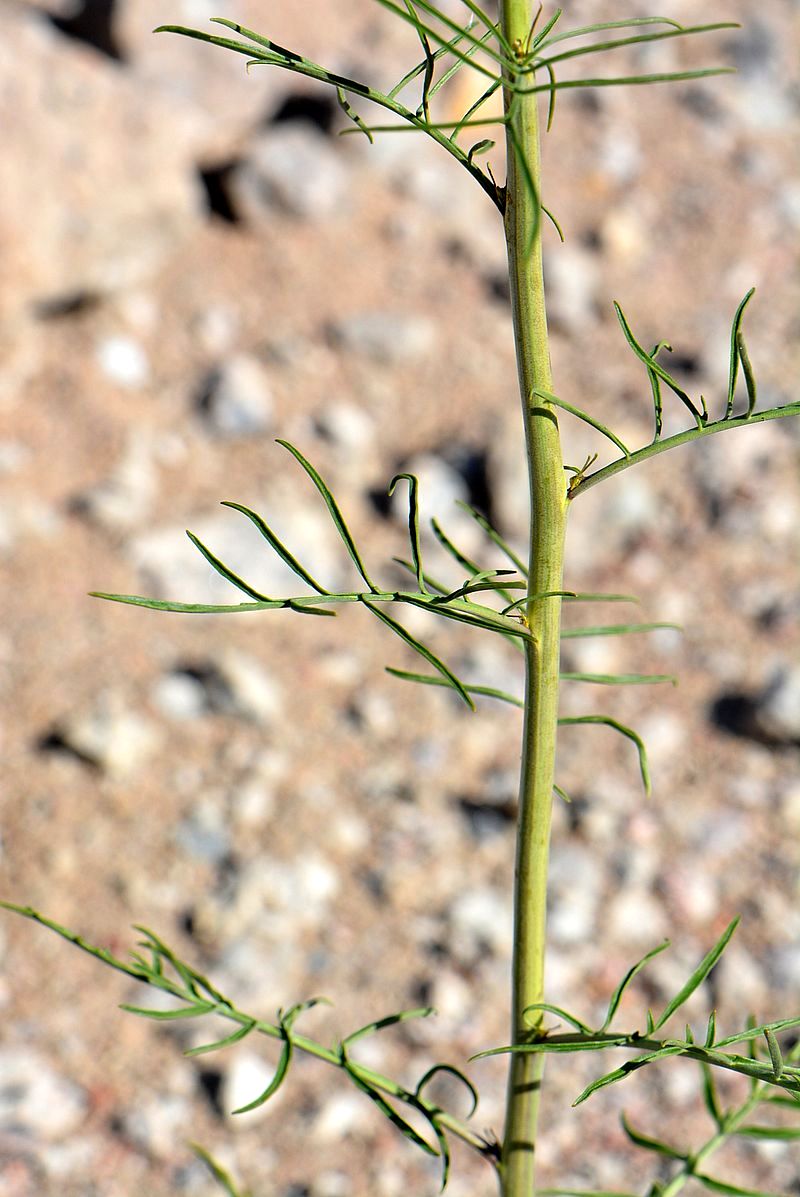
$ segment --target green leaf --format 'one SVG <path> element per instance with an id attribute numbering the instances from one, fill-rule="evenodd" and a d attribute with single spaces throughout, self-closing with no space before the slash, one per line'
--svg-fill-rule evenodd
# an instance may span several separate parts
<path id="1" fill-rule="evenodd" d="M 442 547 L 471 577 L 481 572 L 480 566 L 460 550 L 444 532 L 436 519 L 431 519 L 431 527 L 435 537 Z"/>
<path id="2" fill-rule="evenodd" d="M 606 52 L 633 45 L 650 43 L 680 37 L 715 32 L 740 26 L 730 22 L 722 22 L 707 25 L 683 26 L 653 33 L 640 33 L 627 37 L 598 42 L 557 53 L 548 58 L 539 58 L 536 63 L 537 67 L 550 65 L 577 57 Z"/>
<path id="3" fill-rule="evenodd" d="M 586 1087 L 578 1097 L 573 1101 L 572 1105 L 576 1106 L 582 1103 L 599 1090 L 625 1078 L 646 1065 L 668 1057 L 684 1054 L 686 1044 L 674 1044 L 640 1056 L 628 1061 L 619 1068 L 605 1075 Z"/>
<path id="4" fill-rule="evenodd" d="M 491 542 L 497 546 L 510 561 L 523 578 L 527 577 L 527 565 L 485 516 L 478 509 L 462 500 L 458 500 L 456 505 L 467 513 L 479 526 Z"/>
<path id="5" fill-rule="evenodd" d="M 186 534 L 190 541 L 217 573 L 237 588 L 259 602 L 271 602 L 270 597 L 258 591 L 245 582 L 204 545 L 196 535 L 187 529 Z"/>
<path id="6" fill-rule="evenodd" d="M 370 144 L 374 144 L 374 139 L 370 130 L 366 124 L 347 99 L 347 93 L 340 87 L 336 88 L 337 99 L 340 106 L 345 114 L 361 132 L 363 132 Z"/>
<path id="7" fill-rule="evenodd" d="M 351 1063 L 343 1049 L 342 1054 L 342 1066 L 358 1089 L 370 1098 L 384 1116 L 406 1137 L 427 1154 L 436 1157 L 440 1155 L 440 1151 L 421 1136 L 411 1124 L 407 1122 L 380 1092 L 366 1081 L 359 1073 L 356 1066 Z"/>
<path id="8" fill-rule="evenodd" d="M 753 1041 L 764 1036 L 767 1030 L 776 1033 L 800 1026 L 800 1015 L 792 1018 L 780 1020 L 769 1023 L 749 1026 L 747 1030 L 725 1038 L 718 1041 L 715 1046 L 717 1050 L 737 1043 Z"/>
<path id="9" fill-rule="evenodd" d="M 255 1029 L 257 1021 L 253 1020 L 245 1024 L 223 1039 L 186 1050 L 183 1054 L 188 1057 L 198 1056 L 229 1047 L 241 1041 Z"/>
<path id="10" fill-rule="evenodd" d="M 322 596 L 328 596 L 331 592 L 320 584 L 299 562 L 272 530 L 265 520 L 255 512 L 241 504 L 230 501 L 224 501 L 222 505 L 240 512 L 248 518 L 280 559 L 303 581 Z"/>
<path id="11" fill-rule="evenodd" d="M 773 1069 L 775 1081 L 779 1081 L 784 1070 L 784 1062 L 780 1047 L 773 1031 L 768 1027 L 766 1027 L 764 1033 Z"/>
<path id="12" fill-rule="evenodd" d="M 712 1069 L 708 1064 L 704 1063 L 701 1066 L 703 1077 L 703 1099 L 707 1110 L 719 1130 L 724 1130 L 726 1114 L 721 1106 Z"/>
<path id="13" fill-rule="evenodd" d="M 633 742 L 637 749 L 639 761 L 640 773 L 645 794 L 650 797 L 651 791 L 651 780 L 645 743 L 639 734 L 629 727 L 610 717 L 599 715 L 587 715 L 576 717 L 559 717 L 558 722 L 559 726 L 571 726 L 585 724 L 592 724 L 608 726 Z"/>
<path id="14" fill-rule="evenodd" d="M 470 695 L 493 698 L 506 702 L 524 710 L 524 701 L 518 697 L 495 688 L 476 685 L 465 685 L 464 688 Z M 420 684 L 440 687 L 451 688 L 450 683 L 443 678 L 401 670 L 391 667 L 386 667 L 386 672 L 399 679 Z"/>
<path id="15" fill-rule="evenodd" d="M 336 529 L 341 537 L 353 563 L 373 594 L 380 594 L 380 587 L 376 586 L 367 572 L 352 536 L 337 503 L 325 482 L 311 464 L 295 446 L 279 437 L 277 443 L 289 451 L 294 458 L 303 468 L 321 495 Z"/>
<path id="16" fill-rule="evenodd" d="M 361 1039 L 386 1028 L 394 1026 L 412 1019 L 425 1018 L 437 1013 L 433 1007 L 425 1007 L 406 1010 L 395 1013 L 369 1023 L 342 1039 L 342 1044 L 349 1046 Z"/>
<path id="17" fill-rule="evenodd" d="M 730 418 L 733 412 L 740 360 L 740 344 L 741 330 L 745 309 L 755 293 L 755 286 L 749 290 L 740 303 L 735 313 L 731 329 L 728 390 L 725 417 Z"/>
<path id="18" fill-rule="evenodd" d="M 776 1197 L 776 1195 L 760 1190 L 739 1187 L 698 1172 L 693 1172 L 692 1176 L 706 1188 L 715 1193 L 725 1194 L 729 1197 Z"/>
<path id="19" fill-rule="evenodd" d="M 677 382 L 641 345 L 634 336 L 627 320 L 620 305 L 614 300 L 614 308 L 626 339 L 634 354 L 644 363 L 648 370 L 654 374 L 669 387 L 693 415 L 698 427 L 702 427 L 705 422 L 701 412 L 686 392 Z"/>
<path id="20" fill-rule="evenodd" d="M 278 1090 L 285 1079 L 292 1061 L 293 1051 L 293 1045 L 290 1032 L 291 1024 L 298 1013 L 309 1006 L 315 1004 L 316 999 L 312 999 L 310 1003 L 302 1003 L 290 1008 L 286 1015 L 279 1012 L 278 1021 L 283 1041 L 280 1055 L 273 1078 L 261 1094 L 247 1104 L 232 1111 L 233 1115 L 243 1114 L 258 1108 L 266 1103 Z"/>
<path id="21" fill-rule="evenodd" d="M 621 1124 L 625 1133 L 632 1143 L 642 1148 L 673 1159 L 684 1161 L 689 1160 L 689 1153 L 680 1151 L 657 1139 L 645 1135 L 631 1126 L 624 1112 L 621 1115 Z"/>
<path id="22" fill-rule="evenodd" d="M 651 960 L 670 946 L 670 940 L 665 941 L 649 951 L 627 971 L 612 994 L 604 1021 L 600 1029 L 602 1031 L 607 1031 L 618 1010 L 623 994 L 634 979 Z"/>
<path id="23" fill-rule="evenodd" d="M 656 17 L 625 19 L 591 24 L 562 32 L 549 39 L 545 40 L 550 27 L 544 29 L 534 44 L 537 49 L 542 50 L 547 45 L 551 45 L 565 40 L 572 39 L 604 31 L 660 24 L 667 25 L 679 30 L 683 27 L 677 22 L 668 18 Z"/>
<path id="24" fill-rule="evenodd" d="M 592 1035 L 593 1031 L 586 1023 L 562 1008 L 551 1004 L 542 1002 L 528 1005 L 523 1012 L 523 1019 L 527 1019 L 528 1013 L 541 1011 L 550 1013 L 567 1022 L 581 1032 Z"/>
<path id="25" fill-rule="evenodd" d="M 463 684 L 449 668 L 429 649 L 418 640 L 399 623 L 364 597 L 363 604 L 383 623 L 411 648 L 431 664 L 460 696 L 469 708 L 474 711 L 475 706 L 469 694 Z"/>
<path id="26" fill-rule="evenodd" d="M 709 951 L 684 985 L 667 1005 L 655 1025 L 655 1031 L 663 1026 L 668 1020 L 688 999 L 706 979 L 718 961 L 725 950 L 740 921 L 738 917 L 732 920 L 713 948 Z M 717 1043 L 718 1048 L 722 1045 Z"/>
<path id="27" fill-rule="evenodd" d="M 562 409 L 592 427 L 619 448 L 625 457 L 630 457 L 630 450 L 613 432 L 589 414 L 559 398 L 551 392 L 537 388 L 533 388 L 531 395 L 542 399 L 546 402 Z"/>
<path id="28" fill-rule="evenodd" d="M 444 1063 L 437 1063 L 427 1070 L 417 1084 L 414 1095 L 420 1099 L 423 1088 L 437 1075 L 443 1072 L 451 1075 L 463 1083 L 470 1093 L 472 1104 L 468 1118 L 474 1115 L 478 1107 L 479 1097 L 477 1089 L 468 1077 L 460 1070 L 454 1066 Z"/>
<path id="29" fill-rule="evenodd" d="M 800 1128 L 774 1127 L 763 1125 L 752 1124 L 737 1127 L 735 1133 L 740 1136 L 754 1139 L 770 1141 L 792 1141 L 800 1139 Z M 794 1108 L 798 1108 L 793 1101 Z"/>
<path id="30" fill-rule="evenodd" d="M 620 624 L 611 625 L 583 627 L 561 630 L 561 638 L 566 640 L 573 639 L 610 636 L 649 632 L 663 629 L 682 630 L 681 625 L 667 622 Z"/>
<path id="31" fill-rule="evenodd" d="M 393 496 L 397 483 L 401 480 L 407 481 L 409 485 L 409 509 L 408 520 L 409 536 L 413 566 L 419 589 L 422 594 L 427 593 L 423 569 L 419 521 L 419 479 L 411 473 L 397 473 L 391 480 L 388 490 L 389 497 Z"/>
<path id="32" fill-rule="evenodd" d="M 141 596 L 100 592 L 89 592 L 89 596 L 138 607 L 174 613 L 200 614 L 233 613 L 282 608 L 287 604 L 282 600 L 235 604 L 208 604 L 186 603 L 152 599 Z"/>
<path id="33" fill-rule="evenodd" d="M 214 1178 L 224 1190 L 228 1197 L 249 1197 L 249 1195 L 236 1187 L 230 1175 L 221 1166 L 206 1150 L 196 1143 L 190 1143 L 190 1147 L 192 1151 L 208 1168 Z"/>
<path id="34" fill-rule="evenodd" d="M 562 680 L 571 680 L 604 685 L 634 685 L 668 683 L 676 686 L 677 680 L 674 675 L 650 674 L 622 674 L 618 675 L 585 673 L 581 672 L 563 672 L 559 674 Z"/>
<path id="35" fill-rule="evenodd" d="M 157 1021 L 172 1021 L 188 1019 L 202 1016 L 217 1011 L 217 1002 L 199 1002 L 194 1005 L 172 1010 L 162 1010 L 151 1008 L 138 1007 L 130 1004 L 121 1004 L 118 1009 Z"/>

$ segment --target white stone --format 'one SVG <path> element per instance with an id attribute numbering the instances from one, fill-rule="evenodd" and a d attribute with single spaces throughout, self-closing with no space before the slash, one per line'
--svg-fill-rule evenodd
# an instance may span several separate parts
<path id="1" fill-rule="evenodd" d="M 275 1067 L 262 1056 L 250 1051 L 241 1049 L 230 1054 L 223 1078 L 221 1093 L 221 1099 L 224 1116 L 232 1127 L 241 1128 L 263 1119 L 281 1098 L 281 1089 L 264 1104 L 247 1113 L 235 1114 L 236 1110 L 248 1105 L 262 1094 L 273 1079 Z"/>
<path id="2" fill-rule="evenodd" d="M 344 209 L 348 186 L 348 173 L 341 149 L 333 148 L 329 139 L 309 122 L 295 121 L 271 127 L 252 142 L 246 161 L 235 170 L 231 183 L 235 206 L 246 218 L 257 221 L 276 208 L 297 217 L 312 220 L 325 219 Z"/>
<path id="3" fill-rule="evenodd" d="M 33 1139 L 49 1141 L 63 1138 L 78 1130 L 87 1113 L 87 1101 L 84 1091 L 58 1074 L 39 1053 L 23 1047 L 7 1047 L 0 1050 L 0 1132 L 11 1134 L 16 1133 L 28 1136 Z"/>
<path id="4" fill-rule="evenodd" d="M 209 380 L 200 404 L 207 426 L 219 436 L 232 438 L 257 435 L 267 432 L 273 424 L 273 398 L 268 374 L 261 362 L 251 355 L 240 354 L 225 361 Z"/>
<path id="5" fill-rule="evenodd" d="M 129 337 L 119 335 L 106 338 L 97 345 L 96 356 L 101 369 L 109 380 L 127 388 L 140 388 L 147 383 L 150 372 L 148 359 L 143 349 L 136 341 Z"/>

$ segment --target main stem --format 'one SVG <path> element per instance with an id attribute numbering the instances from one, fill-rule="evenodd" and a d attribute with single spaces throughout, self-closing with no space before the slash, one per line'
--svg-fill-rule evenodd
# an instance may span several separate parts
<path id="1" fill-rule="evenodd" d="M 552 390 L 542 267 L 539 127 L 536 95 L 518 95 L 513 101 L 507 90 L 507 179 L 505 223 L 519 382 L 525 429 L 530 488 L 529 600 L 525 614 L 532 639 L 526 643 L 526 690 L 516 857 L 511 1042 L 519 1044 L 529 1041 L 541 1018 L 525 1011 L 543 1000 L 547 881 L 558 707 L 560 628 L 560 597 L 536 597 L 562 589 L 563 552 L 567 499 L 557 418 L 553 408 L 533 398 L 534 389 Z M 515 1053 L 511 1058 L 500 1176 L 502 1197 L 535 1197 L 535 1149 L 543 1063 L 542 1054 Z M 534 0 L 503 0 L 501 26 L 510 44 L 526 47 L 534 14 Z"/>

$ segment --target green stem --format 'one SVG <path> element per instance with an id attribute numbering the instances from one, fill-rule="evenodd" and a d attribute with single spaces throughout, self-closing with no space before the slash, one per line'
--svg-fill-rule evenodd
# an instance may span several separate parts
<path id="1" fill-rule="evenodd" d="M 526 690 L 515 879 L 514 945 L 512 992 L 512 1042 L 527 1042 L 535 1028 L 535 1020 L 526 1021 L 525 1010 L 543 999 L 547 878 L 558 705 L 560 609 L 563 565 L 563 547 L 567 503 L 557 415 L 547 400 L 534 399 L 534 391 L 552 391 L 542 267 L 539 126 L 536 94 L 516 96 L 507 88 L 507 186 L 505 222 L 520 392 L 522 401 L 530 485 L 531 531 L 527 622 L 532 637 L 526 643 Z M 511 1059 L 500 1174 L 502 1197 L 535 1197 L 535 1148 L 543 1059 L 539 1054 L 517 1053 Z M 502 0 L 501 28 L 509 43 L 525 49 L 536 7 L 533 0 Z"/>

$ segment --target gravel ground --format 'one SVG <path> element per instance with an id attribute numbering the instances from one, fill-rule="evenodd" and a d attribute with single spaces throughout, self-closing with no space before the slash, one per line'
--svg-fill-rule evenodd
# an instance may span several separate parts
<path id="1" fill-rule="evenodd" d="M 170 616 L 90 600 L 92 589 L 194 601 L 239 601 L 185 539 L 187 526 L 254 586 L 286 592 L 292 581 L 229 499 L 259 510 L 330 585 L 352 585 L 348 560 L 311 485 L 275 436 L 295 442 L 327 478 L 376 571 L 391 584 L 406 546 L 403 504 L 386 500 L 386 483 L 400 469 L 420 474 L 423 508 L 488 565 L 499 564 L 454 500 L 477 503 L 515 544 L 524 543 L 524 477 L 501 231 L 487 198 L 442 155 L 416 137 L 338 138 L 346 121 L 324 91 L 193 43 L 150 36 L 156 23 L 234 16 L 338 70 L 385 86 L 416 59 L 414 36 L 372 1 L 206 0 L 5 0 L 0 63 L 0 248 L 0 567 L 5 614 L 0 632 L 2 891 L 123 955 L 135 943 L 131 923 L 149 926 L 257 1017 L 320 993 L 336 1003 L 309 1011 L 303 1026 L 326 1042 L 392 1010 L 432 1003 L 439 1017 L 406 1024 L 360 1045 L 362 1060 L 409 1083 L 439 1059 L 455 1063 L 506 1039 L 510 899 L 520 714 L 487 702 L 472 716 L 451 695 L 394 681 L 383 666 L 415 667 L 405 649 L 355 609 L 327 622 L 293 615 Z M 549 997 L 592 1021 L 628 964 L 669 934 L 673 941 L 631 1000 L 631 1019 L 668 998 L 736 913 L 743 923 L 720 968 L 689 1010 L 699 1031 L 713 1003 L 724 1027 L 797 1014 L 800 797 L 800 426 L 779 420 L 669 454 L 585 494 L 571 520 L 567 585 L 639 595 L 635 618 L 682 624 L 650 636 L 568 642 L 567 669 L 675 673 L 680 685 L 612 689 L 565 684 L 563 714 L 604 713 L 635 725 L 648 742 L 655 794 L 643 799 L 632 745 L 602 728 L 564 729 L 557 780 L 573 801 L 555 807 Z M 611 303 L 617 298 L 643 341 L 670 340 L 675 374 L 716 411 L 727 387 L 729 320 L 750 285 L 747 336 L 764 407 L 796 400 L 800 344 L 797 0 L 705 0 L 701 20 L 739 19 L 745 28 L 684 47 L 666 42 L 635 61 L 653 70 L 732 60 L 738 76 L 669 88 L 563 94 L 545 147 L 546 199 L 565 229 L 566 246 L 547 234 L 554 385 L 635 445 L 650 437 L 652 413 L 646 374 L 624 345 Z M 223 1054 L 185 1058 L 209 1029 L 193 1022 L 159 1027 L 117 1010 L 143 993 L 42 930 L 8 916 L 0 926 L 0 1197 L 211 1197 L 217 1190 L 187 1144 L 199 1140 L 260 1197 L 401 1197 L 436 1193 L 439 1173 L 330 1068 L 300 1057 L 275 1100 L 249 1115 L 229 1115 L 267 1084 L 277 1053 L 250 1038 Z M 598 1063 L 574 1056 L 549 1068 L 540 1157 L 542 1184 L 635 1192 L 675 1167 L 628 1145 L 618 1115 L 685 1148 L 708 1136 L 694 1067 L 667 1064 L 568 1109 Z M 421 617 L 408 625 L 470 679 L 510 690 L 521 685 L 516 654 Z M 714 1174 L 742 1187 L 800 1193 L 797 1145 L 741 1138 L 714 1165 Z M 500 1129 L 505 1068 L 495 1059 L 468 1067 L 482 1094 L 475 1127 Z M 455 1147 L 452 1197 L 486 1197 L 496 1189 L 489 1167 Z M 569 4 L 572 24 L 640 15 L 632 2 Z M 568 462 L 605 448 L 589 428 L 563 417 Z M 671 18 L 699 19 L 698 4 L 670 0 Z M 450 568 L 426 535 L 431 573 Z M 666 402 L 666 428 L 683 427 L 681 409 Z"/>

